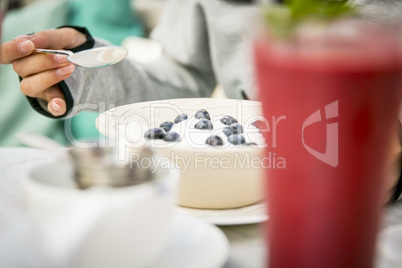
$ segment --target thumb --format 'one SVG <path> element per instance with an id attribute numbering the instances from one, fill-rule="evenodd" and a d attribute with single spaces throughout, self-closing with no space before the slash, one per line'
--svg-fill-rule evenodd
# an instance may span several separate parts
<path id="1" fill-rule="evenodd" d="M 53 86 L 45 91 L 44 94 L 44 98 L 48 103 L 47 107 L 49 112 L 54 116 L 61 116 L 65 114 L 66 112 L 66 104 L 64 95 L 61 90 L 58 86 Z"/>

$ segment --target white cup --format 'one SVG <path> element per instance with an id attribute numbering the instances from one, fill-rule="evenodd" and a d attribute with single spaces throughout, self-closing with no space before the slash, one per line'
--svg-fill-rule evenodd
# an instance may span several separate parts
<path id="1" fill-rule="evenodd" d="M 35 168 L 27 174 L 22 183 L 28 212 L 41 228 L 50 259 L 54 267 L 143 267 L 150 264 L 162 250 L 166 240 L 176 201 L 177 185 L 180 172 L 174 168 L 165 169 L 159 168 L 156 173 L 157 177 L 154 181 L 132 186 L 117 188 L 92 188 L 85 190 L 78 189 L 72 179 L 73 170 L 69 167 L 60 163 L 54 162 Z"/>

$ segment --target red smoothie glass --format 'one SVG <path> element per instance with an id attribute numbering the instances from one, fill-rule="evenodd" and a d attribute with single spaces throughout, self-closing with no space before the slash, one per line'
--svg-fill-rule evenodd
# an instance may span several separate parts
<path id="1" fill-rule="evenodd" d="M 354 21 L 333 23 L 322 31 L 302 31 L 293 38 L 284 41 L 262 38 L 256 42 L 255 49 L 256 73 L 264 115 L 268 122 L 275 122 L 264 135 L 268 144 L 267 151 L 286 164 L 279 168 L 266 169 L 266 189 L 270 219 L 267 225 L 268 268 L 304 267 L 309 268 L 368 268 L 373 266 L 374 247 L 385 194 L 385 167 L 393 136 L 396 132 L 398 110 L 400 105 L 402 73 L 401 54 L 396 40 L 385 30 L 375 29 Z"/>

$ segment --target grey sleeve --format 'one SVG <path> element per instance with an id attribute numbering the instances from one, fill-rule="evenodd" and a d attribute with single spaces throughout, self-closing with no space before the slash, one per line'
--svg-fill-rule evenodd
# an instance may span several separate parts
<path id="1" fill-rule="evenodd" d="M 366 20 L 367 19 L 370 23 L 385 25 L 401 29 L 402 22 L 402 18 L 401 14 L 402 10 L 402 1 L 398 0 L 349 0 L 349 2 L 352 6 L 356 7 Z"/>
<path id="2" fill-rule="evenodd" d="M 73 115 L 83 109 L 94 109 L 98 105 L 105 105 L 106 109 L 114 106 L 143 101 L 171 98 L 190 97 L 207 97 L 211 95 L 216 83 L 210 59 L 207 30 L 203 10 L 192 0 L 183 1 L 173 0 L 167 6 L 159 24 L 152 34 L 152 39 L 161 43 L 164 49 L 163 56 L 157 61 L 150 64 L 141 64 L 132 60 L 126 59 L 112 66 L 95 69 L 77 67 L 72 76 L 65 80 L 74 100 L 74 109 L 69 115 Z M 96 39 L 95 47 L 109 45 L 105 40 Z"/>

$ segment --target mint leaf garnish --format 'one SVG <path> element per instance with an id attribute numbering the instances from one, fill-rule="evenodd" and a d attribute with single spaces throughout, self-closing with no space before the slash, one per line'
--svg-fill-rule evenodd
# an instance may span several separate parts
<path id="1" fill-rule="evenodd" d="M 312 20 L 329 21 L 342 16 L 349 16 L 355 14 L 355 10 L 349 5 L 348 5 L 346 0 L 287 0 L 284 5 L 272 5 L 266 8 L 265 13 L 265 20 L 268 27 L 273 35 L 279 38 L 284 38 L 290 36 L 297 25 L 305 21 Z"/>

